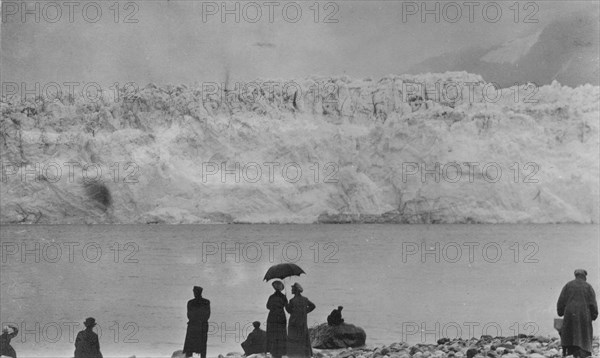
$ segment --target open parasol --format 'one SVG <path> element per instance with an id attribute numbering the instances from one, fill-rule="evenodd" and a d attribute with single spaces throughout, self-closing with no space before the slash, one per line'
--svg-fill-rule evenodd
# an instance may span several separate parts
<path id="1" fill-rule="evenodd" d="M 277 264 L 270 267 L 264 277 L 263 281 L 268 281 L 272 279 L 284 279 L 291 276 L 299 276 L 305 272 L 301 268 L 295 264 L 291 263 L 280 263 L 282 264 Z M 287 292 L 287 286 L 286 289 Z"/>
<path id="2" fill-rule="evenodd" d="M 277 264 L 270 267 L 265 275 L 263 280 L 268 281 L 276 278 L 280 279 L 284 279 L 291 276 L 298 276 L 301 274 L 305 273 L 300 267 L 295 264 L 291 263 L 280 263 L 282 264 Z"/>

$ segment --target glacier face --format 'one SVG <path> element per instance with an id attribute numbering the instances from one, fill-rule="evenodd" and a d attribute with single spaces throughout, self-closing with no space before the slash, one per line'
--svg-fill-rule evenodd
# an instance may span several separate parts
<path id="1" fill-rule="evenodd" d="M 388 76 L 380 80 L 354 80 L 346 77 L 305 79 L 301 81 L 257 81 L 250 84 L 236 84 L 225 92 L 222 85 L 147 87 L 122 98 L 106 97 L 93 103 L 80 98 L 38 99 L 3 98 L 0 133 L 2 165 L 0 220 L 4 223 L 269 223 L 360 222 L 427 223 L 597 223 L 599 199 L 599 87 L 589 85 L 571 88 L 556 83 L 538 88 L 524 85 L 498 90 L 482 81 L 481 76 L 458 72 L 439 74 Z M 406 97 L 425 88 L 427 107 L 412 113 Z M 92 180 L 99 189 L 89 190 Z"/>

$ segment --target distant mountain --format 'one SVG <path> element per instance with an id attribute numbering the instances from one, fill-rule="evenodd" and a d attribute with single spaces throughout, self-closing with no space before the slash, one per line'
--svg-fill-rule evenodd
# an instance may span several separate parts
<path id="1" fill-rule="evenodd" d="M 554 80 L 572 87 L 588 83 L 594 85 L 599 85 L 600 70 L 599 23 L 600 19 L 597 14 L 583 14 L 579 13 L 555 20 L 542 29 L 525 37 L 515 39 L 491 48 L 471 47 L 459 51 L 428 59 L 412 67 L 408 72 L 413 74 L 430 72 L 463 71 L 479 74 L 488 82 L 496 82 L 503 87 L 512 86 L 515 82 L 522 83 L 529 81 L 541 85 L 549 84 Z"/>

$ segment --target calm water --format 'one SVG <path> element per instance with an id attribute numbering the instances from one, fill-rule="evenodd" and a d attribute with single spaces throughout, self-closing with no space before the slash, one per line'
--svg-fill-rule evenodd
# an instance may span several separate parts
<path id="1" fill-rule="evenodd" d="M 266 321 L 265 303 L 273 289 L 262 279 L 270 264 L 295 261 L 307 274 L 286 280 L 287 286 L 296 281 L 304 286 L 304 293 L 318 308 L 309 315 L 309 325 L 323 322 L 334 307 L 343 304 L 345 321 L 361 326 L 367 331 L 367 344 L 387 344 L 398 341 L 431 342 L 442 336 L 512 335 L 516 333 L 532 333 L 555 336 L 552 326 L 558 294 L 576 268 L 587 268 L 589 282 L 598 290 L 599 226 L 583 225 L 300 225 L 132 226 L 3 226 L 0 230 L 2 246 L 0 319 L 3 325 L 13 321 L 22 331 L 11 343 L 20 357 L 38 356 L 73 357 L 73 338 L 87 316 L 95 317 L 101 328 L 101 347 L 105 357 L 169 357 L 173 351 L 182 348 L 186 329 L 186 303 L 192 296 L 192 285 L 201 285 L 212 306 L 208 356 L 240 350 L 239 345 L 254 320 Z"/>

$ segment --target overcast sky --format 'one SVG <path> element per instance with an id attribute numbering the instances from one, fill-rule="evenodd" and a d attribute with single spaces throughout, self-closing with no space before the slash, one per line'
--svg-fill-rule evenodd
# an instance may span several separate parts
<path id="1" fill-rule="evenodd" d="M 251 80 L 255 78 L 298 78 L 313 74 L 326 75 L 346 74 L 355 77 L 379 77 L 392 73 L 400 73 L 412 65 L 430 57 L 470 46 L 489 46 L 532 33 L 560 15 L 590 7 L 594 2 L 522 1 L 516 24 L 514 1 L 497 1 L 503 11 L 497 22 L 486 21 L 482 13 L 484 1 L 473 7 L 473 22 L 469 21 L 469 8 L 464 1 L 456 1 L 463 15 L 454 23 L 448 21 L 457 16 L 456 6 L 445 6 L 447 2 L 440 2 L 440 23 L 431 15 L 421 22 L 420 2 L 384 1 L 320 1 L 317 24 L 315 22 L 315 1 L 279 2 L 256 1 L 253 5 L 238 1 L 240 22 L 236 23 L 234 14 L 228 14 L 223 23 L 220 5 L 235 10 L 236 3 L 167 0 L 147 1 L 134 1 L 137 8 L 125 1 L 118 2 L 118 22 L 115 24 L 116 7 L 114 1 L 101 1 L 85 6 L 90 1 L 79 2 L 73 9 L 73 23 L 69 18 L 69 6 L 57 0 L 63 15 L 57 19 L 57 9 L 43 1 L 38 2 L 40 21 L 36 23 L 34 13 L 22 15 L 21 1 L 2 1 L 2 81 L 35 81 L 121 83 L 132 81 L 144 85 L 149 82 L 191 84 L 204 81 L 223 81 L 227 67 L 234 80 Z M 297 17 L 295 4 L 303 10 L 297 22 L 286 21 L 283 10 L 286 5 L 288 20 Z M 494 6 L 487 6 L 488 19 L 497 17 Z M 256 3 L 263 14 L 256 22 L 247 21 L 257 18 Z M 523 23 L 528 14 L 538 23 Z M 36 2 L 28 2 L 28 8 L 34 12 Z M 428 1 L 426 5 L 435 10 L 435 1 Z M 338 22 L 324 23 L 327 15 Z M 138 23 L 125 23 L 127 15 Z M 273 23 L 269 18 L 269 9 L 273 9 Z M 103 11 L 100 17 L 96 15 L 97 6 Z M 82 16 L 84 6 L 89 20 Z"/>

